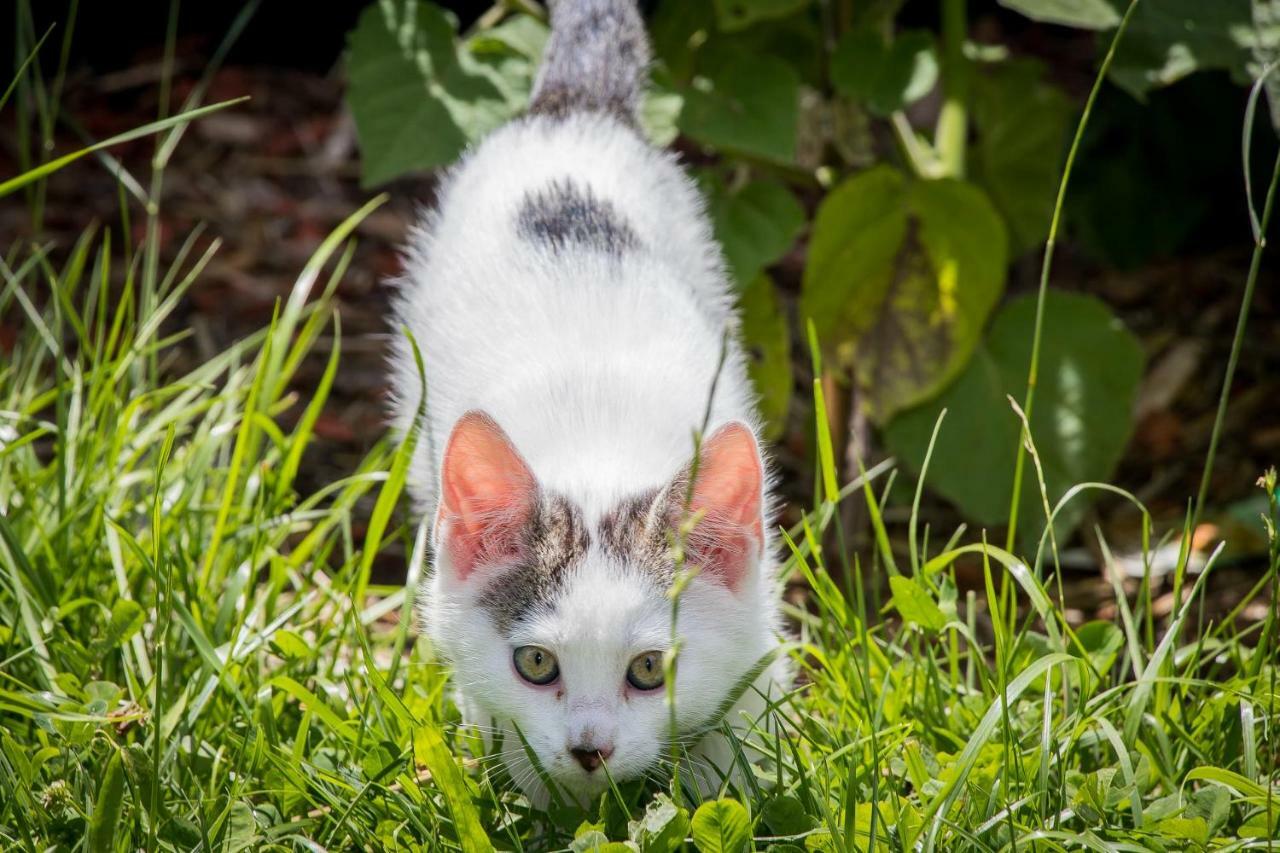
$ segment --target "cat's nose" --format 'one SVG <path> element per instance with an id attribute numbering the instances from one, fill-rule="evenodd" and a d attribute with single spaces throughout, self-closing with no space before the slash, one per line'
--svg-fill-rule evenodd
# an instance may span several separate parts
<path id="1" fill-rule="evenodd" d="M 613 753 L 612 745 L 602 745 L 600 746 L 581 746 L 571 747 L 569 751 L 576 761 L 589 773 L 595 771 L 603 762 L 608 760 Z"/>

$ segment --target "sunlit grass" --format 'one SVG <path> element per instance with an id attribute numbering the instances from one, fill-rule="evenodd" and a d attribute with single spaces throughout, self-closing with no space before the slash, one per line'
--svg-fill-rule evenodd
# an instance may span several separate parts
<path id="1" fill-rule="evenodd" d="M 168 321 L 218 249 L 194 233 L 166 268 L 150 236 L 134 247 L 113 230 L 87 230 L 72 247 L 0 246 L 0 314 L 20 318 L 21 336 L 0 367 L 0 849 L 553 849 L 627 843 L 636 848 L 878 850 L 1273 849 L 1280 816 L 1277 781 L 1277 578 L 1280 560 L 1274 478 L 1266 481 L 1271 536 L 1267 570 L 1237 608 L 1271 590 L 1266 620 L 1246 626 L 1206 618 L 1218 551 L 1197 574 L 1189 569 L 1191 529 L 1155 530 L 1144 509 L 1144 562 L 1162 542 L 1181 542 L 1172 614 L 1157 618 L 1147 587 L 1132 601 L 1116 577 L 1116 620 L 1073 625 L 1065 613 L 1052 523 L 1035 555 L 992 546 L 983 532 L 920 530 L 918 491 L 906 529 L 888 527 L 879 509 L 892 474 L 882 463 L 851 484 L 840 482 L 820 386 L 814 386 L 818 456 L 814 507 L 784 536 L 785 576 L 803 578 L 809 591 L 803 605 L 788 605 L 798 682 L 739 743 L 740 754 L 766 755 L 717 790 L 621 784 L 588 809 L 535 810 L 511 786 L 477 734 L 459 726 L 445 671 L 412 630 L 413 594 L 424 563 L 426 528 L 400 507 L 407 450 L 385 439 L 348 476 L 313 493 L 298 493 L 298 475 L 341 359 L 341 332 L 331 298 L 352 257 L 351 234 L 378 198 L 337 227 L 302 271 L 270 325 L 182 376 L 167 357 L 184 338 Z M 876 546 L 864 554 L 844 547 L 838 505 L 847 499 L 865 502 Z M 373 556 L 388 541 L 412 554 L 403 587 L 372 584 Z M 322 341 L 330 353 L 320 383 L 305 397 L 291 390 L 299 365 Z M 151 126 L 169 153 L 191 112 Z M 50 168 L 38 164 L 3 187 L 36 187 Z M 957 566 L 978 567 L 981 588 L 961 590 Z M 888 576 L 888 604 L 867 592 L 879 575 Z M 1083 484 L 1134 501 L 1112 485 Z"/>

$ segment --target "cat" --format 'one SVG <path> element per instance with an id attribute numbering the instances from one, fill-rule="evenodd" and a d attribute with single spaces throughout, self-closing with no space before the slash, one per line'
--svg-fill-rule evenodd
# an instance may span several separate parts
<path id="1" fill-rule="evenodd" d="M 725 717 L 732 725 L 749 726 L 786 685 L 765 458 L 729 280 L 698 190 L 672 154 L 647 144 L 636 119 L 651 52 L 635 0 L 561 0 L 552 3 L 550 36 L 526 113 L 479 142 L 442 179 L 435 208 L 411 234 L 394 314 L 425 356 L 425 416 L 410 468 L 410 487 L 432 526 L 433 567 L 420 596 L 420 622 L 440 656 L 451 665 L 463 719 L 502 741 L 502 758 L 514 783 L 540 805 L 547 802 L 546 780 L 581 803 L 616 783 L 666 770 L 672 735 L 662 657 L 672 646 L 673 543 L 690 510 L 699 520 L 687 536 L 685 565 L 699 570 L 679 599 L 675 734 L 686 747 L 754 669 L 760 673 Z M 391 358 L 396 426 L 408 434 L 424 390 L 409 336 L 400 335 Z M 715 731 L 688 749 L 694 777 L 708 794 L 733 768 L 733 750 Z M 695 434 L 703 436 L 695 467 Z"/>

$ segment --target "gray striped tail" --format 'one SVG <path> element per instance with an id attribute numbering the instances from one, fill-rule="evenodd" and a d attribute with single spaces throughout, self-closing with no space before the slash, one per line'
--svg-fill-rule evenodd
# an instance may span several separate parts
<path id="1" fill-rule="evenodd" d="M 634 125 L 650 59 L 650 50 L 644 24 L 634 0 L 554 0 L 551 4 L 551 34 L 534 87 L 530 105 L 530 113 L 560 117 L 583 111 L 608 112 Z"/>

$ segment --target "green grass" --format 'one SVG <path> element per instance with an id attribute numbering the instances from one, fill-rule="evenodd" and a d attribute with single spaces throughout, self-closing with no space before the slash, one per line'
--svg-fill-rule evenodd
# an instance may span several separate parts
<path id="1" fill-rule="evenodd" d="M 566 846 L 584 820 L 616 842 L 648 830 L 626 826 L 653 806 L 649 825 L 685 829 L 678 809 L 656 789 L 619 788 L 593 813 L 536 813 L 487 768 L 478 739 L 458 727 L 444 672 L 409 631 L 412 588 L 370 585 L 371 555 L 386 535 L 421 553 L 424 530 L 395 523 L 403 452 L 380 444 L 353 475 L 307 497 L 296 494 L 294 479 L 338 360 L 340 334 L 328 296 L 350 259 L 349 233 L 370 204 L 327 240 L 271 326 L 182 377 L 167 376 L 162 322 L 210 257 L 190 249 L 154 279 L 105 233 L 86 233 L 58 270 L 39 249 L 14 250 L 4 265 L 0 309 L 25 315 L 24 332 L 0 374 L 0 846 L 21 849 L 231 849 L 248 844 L 286 848 L 522 849 Z M 893 574 L 894 603 L 881 614 L 837 565 L 847 556 L 858 579 L 891 564 L 886 534 L 876 554 L 824 556 L 820 543 L 840 499 L 865 499 L 881 529 L 872 477 L 864 488 L 831 489 L 791 536 L 789 566 L 813 588 L 808 608 L 793 610 L 802 683 L 774 710 L 782 738 L 758 731 L 748 739 L 767 759 L 744 789 L 677 793 L 685 808 L 720 794 L 740 802 L 755 842 L 835 849 L 1024 849 L 1266 846 L 1276 827 L 1276 615 L 1247 630 L 1203 621 L 1204 589 L 1214 570 L 1182 579 L 1190 594 L 1169 620 L 1155 620 L 1149 599 L 1117 597 L 1120 619 L 1072 629 L 1055 599 L 1051 555 L 1031 567 L 981 539 L 940 549 L 917 539 L 913 574 Z M 312 400 L 288 392 L 291 373 L 322 335 L 334 344 L 325 377 Z M 987 575 L 985 593 L 960 599 L 952 574 L 956 559 L 979 560 Z M 356 506 L 372 502 L 376 521 L 359 533 Z M 107 288 L 115 263 L 126 269 L 123 297 Z M 689 831 L 707 847 L 708 809 Z M 1259 587 L 1275 583 L 1280 546 L 1273 542 L 1269 573 Z M 820 479 L 835 484 L 829 453 Z"/>
<path id="2" fill-rule="evenodd" d="M 326 239 L 269 327 L 181 377 L 166 367 L 181 334 L 165 337 L 166 321 L 212 257 L 194 236 L 167 269 L 150 239 L 133 246 L 116 231 L 88 231 L 55 262 L 40 246 L 0 246 L 0 315 L 22 318 L 20 340 L 0 368 L 0 849 L 422 849 L 606 849 L 768 849 L 863 850 L 1274 849 L 1280 815 L 1277 581 L 1280 564 L 1274 477 L 1267 481 L 1272 535 L 1267 571 L 1240 605 L 1271 589 L 1267 618 L 1246 627 L 1205 617 L 1214 561 L 1196 576 L 1180 560 L 1175 611 L 1157 619 L 1149 593 L 1130 600 L 1116 584 L 1116 620 L 1072 627 L 1063 611 L 1052 540 L 1036 555 L 1016 555 L 987 543 L 985 534 L 920 532 L 915 509 L 904 529 L 886 528 L 878 496 L 889 492 L 885 465 L 841 487 L 818 387 L 819 458 L 815 507 L 785 538 L 788 572 L 808 582 L 806 606 L 791 608 L 799 682 L 743 744 L 766 756 L 743 781 L 710 793 L 688 787 L 620 785 L 588 810 L 536 811 L 508 786 L 476 735 L 459 726 L 445 671 L 411 629 L 412 597 L 422 560 L 411 559 L 407 586 L 371 584 L 372 557 L 388 541 L 421 556 L 427 531 L 400 509 L 406 451 L 387 441 L 375 448 L 353 474 L 312 494 L 298 494 L 296 478 L 340 358 L 341 333 L 330 297 L 351 258 L 351 233 L 376 199 Z M 877 547 L 867 554 L 844 549 L 838 503 L 865 500 Z M 326 373 L 312 397 L 297 398 L 289 382 L 304 357 L 322 340 L 331 346 Z M 157 122 L 158 151 L 170 153 L 190 114 Z M 957 560 L 981 568 L 983 588 L 963 594 L 956 585 Z M 1188 531 L 1146 529 L 1148 552 Z M 888 574 L 891 602 L 872 600 L 870 577 Z M 23 174 L 0 187 L 38 187 L 40 175 Z M 158 198 L 163 156 L 147 191 Z"/>

